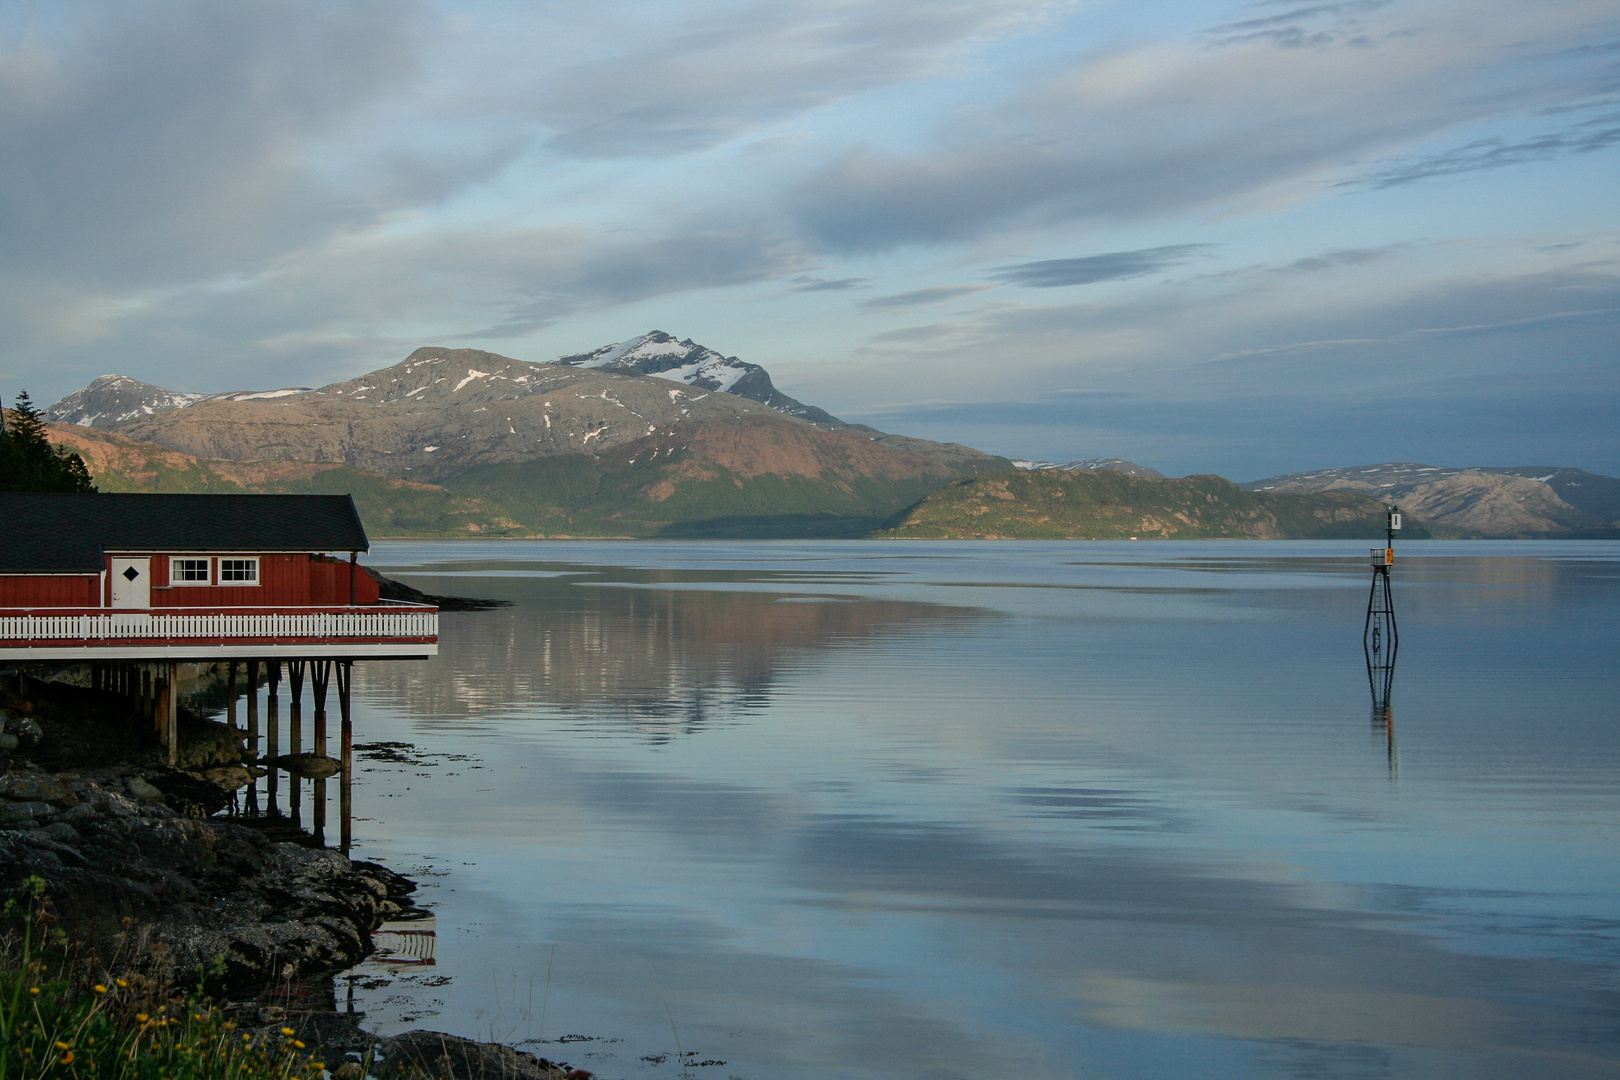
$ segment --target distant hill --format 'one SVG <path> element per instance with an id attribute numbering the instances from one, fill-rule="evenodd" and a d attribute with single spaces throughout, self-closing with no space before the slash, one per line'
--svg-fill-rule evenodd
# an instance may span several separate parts
<path id="1" fill-rule="evenodd" d="M 1353 490 L 1399 506 L 1422 518 L 1443 535 L 1496 538 L 1620 537 L 1620 480 L 1567 468 L 1531 467 L 1462 469 L 1410 463 L 1389 463 L 1287 474 L 1240 485 L 1250 491 L 1309 493 Z"/>
<path id="2" fill-rule="evenodd" d="M 1236 538 L 1272 539 L 1383 538 L 1383 505 L 1357 492 L 1337 491 L 1314 494 L 1252 493 L 1219 476 L 1194 476 L 1178 479 L 1133 476 L 1110 469 L 1090 470 L 1043 469 L 988 474 L 958 481 L 936 490 L 871 535 L 883 538 L 1015 539 L 1181 539 Z M 1420 522 L 1412 521 L 1405 535 L 1415 539 L 1428 535 Z"/>

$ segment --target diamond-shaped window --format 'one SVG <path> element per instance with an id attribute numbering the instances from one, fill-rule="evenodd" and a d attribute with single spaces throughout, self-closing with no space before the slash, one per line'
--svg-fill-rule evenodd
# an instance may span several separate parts
<path id="1" fill-rule="evenodd" d="M 126 569 L 122 576 L 127 580 L 132 582 L 141 575 L 135 567 L 131 566 Z"/>

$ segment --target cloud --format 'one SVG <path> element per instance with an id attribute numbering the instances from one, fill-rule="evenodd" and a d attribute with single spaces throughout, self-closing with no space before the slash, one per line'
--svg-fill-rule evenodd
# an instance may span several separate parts
<path id="1" fill-rule="evenodd" d="M 1620 113 L 1609 113 L 1554 132 L 1550 132 L 1528 140 L 1509 142 L 1499 138 L 1477 140 L 1438 155 L 1411 161 L 1397 162 L 1364 177 L 1342 182 L 1341 186 L 1367 185 L 1376 188 L 1389 188 L 1433 178 L 1483 171 L 1548 159 L 1566 153 L 1589 153 L 1620 144 Z"/>
<path id="2" fill-rule="evenodd" d="M 1620 28 L 1612 9 L 1581 1 L 1535 11 L 1499 0 L 1479 10 L 1431 1 L 1366 11 L 1378 33 L 1305 51 L 1256 40 L 1211 49 L 1164 43 L 1078 57 L 1071 69 L 987 107 L 958 115 L 918 148 L 854 147 L 786 193 L 786 209 L 806 232 L 834 251 L 867 252 L 975 239 L 1002 230 L 1070 223 L 1124 223 L 1313 190 L 1336 171 L 1468 123 L 1521 115 L 1525 110 L 1589 102 L 1612 91 L 1607 57 L 1568 54 L 1565 46 Z"/>
<path id="3" fill-rule="evenodd" d="M 804 292 L 843 291 L 869 288 L 868 282 L 872 279 L 861 277 L 854 277 L 838 279 L 822 279 L 804 275 L 792 279 L 790 286 L 793 291 Z"/>
<path id="4" fill-rule="evenodd" d="M 422 343 L 458 344 L 515 339 L 567 316 L 670 294 L 779 278 L 796 272 L 804 262 L 798 250 L 766 235 L 740 230 L 697 231 L 659 236 L 604 239 L 589 230 L 567 227 L 491 228 L 359 232 L 284 259 L 275 266 L 223 289 L 209 280 L 111 311 L 100 310 L 101 334 L 56 342 L 56 365 L 82 382 L 105 372 L 107 336 L 119 341 L 119 365 L 162 385 L 208 391 L 260 387 L 267 365 L 278 370 L 277 381 L 317 384 L 393 361 Z M 39 319 L 27 297 L 0 293 L 0 323 L 15 326 Z M 76 307 L 65 307 L 52 321 L 62 321 Z"/>
<path id="5" fill-rule="evenodd" d="M 644 156 L 689 153 L 719 145 L 742 133 L 876 88 L 942 74 L 967 46 L 1029 26 L 1055 4 L 1041 0 L 935 0 L 925 3 L 865 0 L 773 0 L 763 3 L 702 9 L 701 15 L 664 33 L 638 35 L 635 47 L 560 68 L 538 81 L 532 92 L 532 114 L 555 132 L 549 147 L 556 153 L 585 157 Z"/>
<path id="6" fill-rule="evenodd" d="M 997 287 L 992 285 L 962 285 L 926 288 L 864 300 L 859 305 L 862 309 L 874 311 L 909 310 L 974 294 Z"/>
<path id="7" fill-rule="evenodd" d="M 363 1 L 340 5 L 293 0 L 237 5 L 184 0 L 162 5 L 89 5 L 72 31 L 53 39 L 40 30 L 27 46 L 0 59 L 0 273 L 106 286 L 171 284 L 197 275 L 240 270 L 338 230 L 374 221 L 392 206 L 423 200 L 457 182 L 459 169 L 425 169 L 410 175 L 378 176 L 364 193 L 346 187 L 326 171 L 321 146 L 342 136 L 355 117 L 407 84 L 418 70 L 413 35 L 426 17 L 418 5 Z"/>
<path id="8" fill-rule="evenodd" d="M 1358 30 L 1365 24 L 1361 17 L 1389 6 L 1395 0 L 1348 0 L 1344 2 L 1297 6 L 1286 12 L 1222 24 L 1207 30 L 1206 35 L 1221 45 L 1233 45 L 1260 42 L 1284 48 L 1325 47 L 1348 40 L 1364 44 Z"/>
<path id="9" fill-rule="evenodd" d="M 1620 274 L 1611 260 L 1516 274 L 1480 274 L 1439 282 L 1412 281 L 1407 261 L 1368 270 L 1384 288 L 1334 288 L 1327 302 L 1313 273 L 1302 270 L 1187 283 L 1105 303 L 987 305 L 968 314 L 871 336 L 852 362 L 870 374 L 859 398 L 831 387 L 808 398 L 848 418 L 921 437 L 961 441 L 995 453 L 1054 459 L 1120 456 L 1172 472 L 1216 472 L 1241 478 L 1290 471 L 1297 463 L 1440 459 L 1460 463 L 1550 462 L 1620 474 L 1620 446 L 1613 438 L 1620 380 L 1611 342 L 1620 331 Z M 987 394 L 982 374 L 985 356 L 1013 357 Z M 930 375 L 921 394 L 914 373 L 924 365 Z"/>
<path id="10" fill-rule="evenodd" d="M 1340 267 L 1362 265 L 1389 257 L 1393 252 L 1409 246 L 1405 244 L 1395 244 L 1374 248 L 1337 249 L 1298 259 L 1274 270 L 1275 273 L 1313 273 Z"/>
<path id="11" fill-rule="evenodd" d="M 1052 288 L 1139 277 L 1183 262 L 1195 252 L 1213 247 L 1209 244 L 1183 244 L 1065 259 L 1044 260 L 999 268 L 990 275 L 1000 281 L 1036 288 Z"/>

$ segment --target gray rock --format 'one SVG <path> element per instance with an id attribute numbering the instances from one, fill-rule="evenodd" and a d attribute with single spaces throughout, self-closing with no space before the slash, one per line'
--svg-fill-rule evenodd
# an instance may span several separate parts
<path id="1" fill-rule="evenodd" d="M 35 835 L 63 845 L 69 845 L 75 843 L 79 838 L 78 832 L 72 825 L 62 821 L 58 821 L 51 824 L 41 827 Z"/>
<path id="2" fill-rule="evenodd" d="M 335 759 L 310 753 L 302 753 L 266 759 L 264 764 L 281 769 L 296 776 L 306 779 L 326 779 L 341 772 L 341 763 Z"/>
<path id="3" fill-rule="evenodd" d="M 231 766 L 208 769 L 193 774 L 218 786 L 227 790 L 233 790 L 245 787 L 254 779 L 253 773 L 241 766 Z"/>
<path id="4" fill-rule="evenodd" d="M 132 796 L 144 802 L 157 805 L 164 805 L 164 796 L 162 792 L 140 776 L 131 776 L 125 782 L 125 787 Z"/>
<path id="5" fill-rule="evenodd" d="M 432 1031 L 412 1031 L 385 1040 L 377 1046 L 377 1056 L 382 1060 L 374 1071 L 381 1080 L 391 1080 L 422 1075 L 460 1080 L 559 1080 L 566 1075 L 562 1068 L 544 1059 L 497 1044 L 478 1042 Z"/>
<path id="6" fill-rule="evenodd" d="M 54 809 L 48 803 L 33 801 L 18 801 L 6 800 L 0 802 L 0 827 L 16 827 L 25 823 L 34 824 L 40 819 L 53 817 Z"/>
<path id="7" fill-rule="evenodd" d="M 17 751 L 20 747 L 20 741 L 17 736 L 8 732 L 0 733 L 0 752 L 7 753 L 11 753 Z"/>
<path id="8" fill-rule="evenodd" d="M 55 777 L 36 773 L 13 772 L 0 775 L 0 798 L 12 800 L 48 802 L 65 807 L 77 805 L 79 799 L 65 782 Z"/>
<path id="9" fill-rule="evenodd" d="M 4 733 L 15 736 L 21 749 L 30 749 L 39 745 L 43 737 L 42 728 L 36 720 L 12 711 L 5 719 L 3 726 Z"/>

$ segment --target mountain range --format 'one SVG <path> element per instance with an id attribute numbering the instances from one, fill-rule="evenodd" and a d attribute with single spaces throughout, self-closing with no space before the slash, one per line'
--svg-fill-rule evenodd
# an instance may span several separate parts
<path id="1" fill-rule="evenodd" d="M 537 364 L 475 349 L 419 348 L 398 364 L 330 385 L 202 394 L 172 390 L 120 375 L 106 375 L 44 410 L 55 440 L 82 454 L 102 490 L 351 492 L 373 534 L 426 536 L 856 536 L 886 525 L 885 535 L 1363 535 L 1383 502 L 1396 502 L 1435 536 L 1620 536 L 1620 480 L 1565 468 L 1450 468 L 1398 463 L 1290 474 L 1235 486 L 1217 477 L 1197 478 L 1202 506 L 1181 505 L 1186 493 L 1156 470 L 1114 457 L 1055 462 L 1001 458 L 958 444 L 909 438 L 850 423 L 778 391 L 765 368 L 657 330 L 591 351 Z M 1075 518 L 1079 492 L 1095 488 L 1091 518 Z M 1136 500 L 1134 519 L 1118 505 L 1126 496 Z M 1114 491 L 1110 475 L 1137 482 Z"/>
<path id="2" fill-rule="evenodd" d="M 120 376 L 105 376 L 47 409 L 61 440 L 84 455 L 105 489 L 290 490 L 285 485 L 349 483 L 370 491 L 399 493 L 408 482 L 421 512 L 414 524 L 385 514 L 393 528 L 415 534 L 580 535 L 856 535 L 955 477 L 1010 468 L 1009 461 L 962 446 L 892 435 L 850 425 L 776 391 L 764 369 L 656 331 L 588 354 L 537 364 L 472 349 L 421 348 L 396 365 L 328 386 L 202 395 L 178 392 Z"/>

